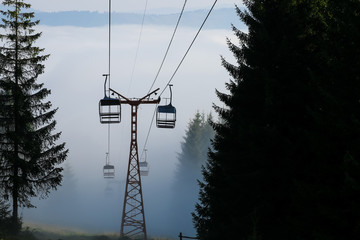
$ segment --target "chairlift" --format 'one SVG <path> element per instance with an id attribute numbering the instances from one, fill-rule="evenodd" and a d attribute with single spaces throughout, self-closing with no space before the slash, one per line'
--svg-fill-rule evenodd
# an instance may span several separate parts
<path id="1" fill-rule="evenodd" d="M 145 148 L 145 158 L 144 160 L 139 162 L 140 171 L 140 175 L 143 176 L 148 176 L 149 172 L 149 166 L 147 160 L 146 162 L 147 158 L 147 151 Z"/>
<path id="2" fill-rule="evenodd" d="M 111 123 L 120 123 L 121 119 L 121 107 L 119 99 L 107 97 L 105 96 L 104 98 L 99 101 L 99 111 L 100 121 L 102 124 Z"/>
<path id="3" fill-rule="evenodd" d="M 99 101 L 99 110 L 100 122 L 103 124 L 120 123 L 121 119 L 121 107 L 120 100 L 116 98 L 112 98 L 106 95 L 106 87 L 107 77 L 110 76 L 106 74 L 103 76 L 106 76 L 104 86 L 104 98 Z"/>
<path id="4" fill-rule="evenodd" d="M 158 106 L 157 109 L 156 120 L 156 124 L 158 128 L 173 128 L 175 127 L 176 117 L 176 109 L 173 105 L 172 107 L 172 91 L 171 89 L 172 85 L 169 85 L 170 93 L 170 103 L 167 105 Z"/>
<path id="5" fill-rule="evenodd" d="M 103 174 L 104 178 L 114 178 L 115 176 L 115 169 L 113 165 L 106 164 L 103 168 Z"/>
<path id="6" fill-rule="evenodd" d="M 140 175 L 143 176 L 148 176 L 149 172 L 149 167 L 147 162 L 140 162 Z"/>
<path id="7" fill-rule="evenodd" d="M 104 178 L 114 178 L 115 176 L 115 169 L 113 165 L 110 165 L 109 153 L 106 153 L 106 163 L 104 167 L 103 168 L 103 174 Z"/>

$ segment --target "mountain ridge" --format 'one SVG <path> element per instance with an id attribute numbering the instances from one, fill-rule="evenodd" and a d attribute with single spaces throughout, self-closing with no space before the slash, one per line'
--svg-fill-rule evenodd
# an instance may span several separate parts
<path id="1" fill-rule="evenodd" d="M 66 26 L 89 27 L 100 27 L 108 24 L 108 13 L 93 12 L 87 11 L 65 11 L 63 12 L 35 12 L 36 18 L 40 20 L 40 25 L 57 26 Z M 244 25 L 236 14 L 235 8 L 225 8 L 223 9 L 219 9 L 213 10 L 204 27 L 208 29 L 231 29 L 231 24 L 233 24 L 240 28 L 244 28 Z M 196 10 L 194 11 L 185 11 L 180 22 L 180 26 L 193 27 L 199 27 L 205 18 L 209 10 Z M 145 25 L 166 25 L 173 26 L 176 24 L 179 14 L 150 14 L 145 15 L 144 22 Z M 143 16 L 142 14 L 132 13 L 112 13 L 112 25 L 135 24 L 141 24 Z"/>

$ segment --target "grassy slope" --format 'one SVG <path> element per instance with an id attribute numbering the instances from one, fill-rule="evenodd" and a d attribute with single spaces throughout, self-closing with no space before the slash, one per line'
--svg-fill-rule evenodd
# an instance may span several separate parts
<path id="1" fill-rule="evenodd" d="M 56 226 L 40 224 L 32 223 L 25 223 L 24 226 L 37 240 L 119 240 L 119 234 L 114 233 L 98 234 L 99 235 L 94 234 L 90 234 L 78 229 L 73 229 L 63 228 Z M 149 239 L 154 240 L 168 240 L 163 238 L 154 238 L 150 237 Z"/>
<path id="2" fill-rule="evenodd" d="M 74 229 L 62 228 L 57 226 L 40 224 L 34 223 L 25 223 L 24 226 L 26 228 L 39 240 L 85 240 L 89 239 L 94 240 L 118 240 L 120 236 L 113 233 L 105 234 L 101 235 L 89 234 L 83 231 L 78 229 Z"/>

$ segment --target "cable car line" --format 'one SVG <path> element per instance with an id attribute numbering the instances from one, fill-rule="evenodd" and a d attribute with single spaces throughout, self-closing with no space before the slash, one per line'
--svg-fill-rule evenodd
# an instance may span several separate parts
<path id="1" fill-rule="evenodd" d="M 113 165 L 110 165 L 110 156 L 111 136 L 111 132 L 110 123 L 120 123 L 120 102 L 116 99 L 110 97 L 110 84 L 111 62 L 111 16 L 112 8 L 111 10 L 112 3 L 111 5 L 111 0 L 109 0 L 109 17 L 108 40 L 108 73 L 102 75 L 105 76 L 104 89 L 104 98 L 99 101 L 99 108 L 100 122 L 104 124 L 108 124 L 108 129 L 107 148 L 105 164 L 103 168 L 103 174 L 104 178 L 115 178 L 115 170 Z M 108 82 L 108 88 L 106 87 Z"/>
<path id="2" fill-rule="evenodd" d="M 140 46 L 142 36 L 143 28 L 145 20 L 146 12 L 147 12 L 148 0 L 146 0 L 145 5 L 145 6 L 142 19 L 141 27 L 138 41 L 137 46 L 136 52 L 135 54 L 135 58 L 132 70 L 130 81 L 128 92 L 130 91 L 132 83 L 135 70 L 137 62 L 138 54 Z"/>
<path id="3" fill-rule="evenodd" d="M 173 40 L 178 28 L 179 24 L 184 12 L 187 2 L 187 0 L 185 0 L 181 11 L 178 18 L 176 25 L 166 51 L 162 61 L 156 75 L 154 80 L 148 92 L 150 92 L 154 85 L 157 80 L 158 77 L 166 59 L 170 48 L 172 44 Z M 157 111 L 157 105 L 156 108 L 155 108 L 149 128 L 145 141 L 144 147 L 142 151 L 141 156 L 141 158 L 146 150 L 146 148 L 150 134 L 153 124 Z"/>
<path id="4" fill-rule="evenodd" d="M 175 71 L 168 82 L 166 86 L 160 94 L 159 97 L 163 94 L 165 90 L 169 85 L 172 81 L 177 72 L 182 64 L 187 55 L 194 43 L 202 29 L 211 13 L 213 10 L 217 2 L 217 0 L 215 0 L 207 15 L 199 29 L 194 38 L 183 57 L 179 64 L 175 70 Z M 157 111 L 157 106 L 154 111 L 147 135 L 144 145 L 144 146 L 141 156 L 147 147 L 147 145 L 149 138 L 150 134 Z"/>
<path id="5" fill-rule="evenodd" d="M 110 80 L 111 64 L 111 19 L 112 7 L 111 0 L 109 0 L 109 17 L 108 22 L 109 20 L 108 35 L 109 33 L 108 40 L 108 69 L 109 85 L 110 87 Z"/>
<path id="6" fill-rule="evenodd" d="M 156 114 L 157 109 L 157 105 L 154 110 L 154 111 L 151 122 L 149 128 L 145 141 L 143 151 L 142 149 L 141 157 L 142 157 L 146 148 L 147 144 L 150 134 L 153 124 Z"/>
<path id="7" fill-rule="evenodd" d="M 156 104 L 157 107 L 152 119 L 152 123 L 156 113 L 156 125 L 160 128 L 174 128 L 176 119 L 176 110 L 172 103 L 172 92 L 170 84 L 187 55 L 218 0 L 216 0 L 205 19 L 186 52 L 166 86 L 160 95 L 160 97 L 168 86 L 170 90 L 170 104 L 159 106 L 160 98 L 156 99 L 150 98 L 150 95 L 156 95 L 159 88 L 141 98 L 137 98 L 129 99 L 112 89 L 110 85 L 111 47 L 111 0 L 109 0 L 109 72 L 105 75 L 104 92 L 104 98 L 99 100 L 99 110 L 100 124 L 108 123 L 108 151 L 106 154 L 106 163 L 103 168 L 103 172 L 104 178 L 115 178 L 115 170 L 113 165 L 110 165 L 110 123 L 120 123 L 121 117 L 121 104 L 127 104 L 131 106 L 131 135 L 128 168 L 126 180 L 123 210 L 121 225 L 120 236 L 134 236 L 142 233 L 147 240 L 142 188 L 141 177 L 148 175 L 149 170 L 146 153 L 146 146 L 151 129 L 151 124 L 143 151 L 145 151 L 145 161 L 139 161 L 137 136 L 138 122 L 138 108 L 140 104 Z M 146 0 L 146 4 L 143 19 L 142 28 L 144 21 L 148 0 Z M 111 93 L 119 95 L 115 98 L 111 98 Z M 141 32 L 138 44 L 138 50 L 140 44 Z M 109 80 L 109 85 L 107 90 L 107 80 Z M 134 69 L 136 64 L 135 60 Z"/>
<path id="8" fill-rule="evenodd" d="M 109 86 L 110 88 L 110 81 L 111 63 L 111 17 L 112 7 L 111 0 L 109 0 L 109 22 L 108 35 L 109 33 L 108 40 L 109 41 L 108 44 L 109 44 L 108 49 L 108 70 Z M 110 155 L 111 131 L 110 123 L 108 123 L 108 150 L 106 154 L 106 165 L 109 165 L 110 159 Z M 110 93 L 109 91 L 109 95 L 110 97 Z"/>
<path id="9" fill-rule="evenodd" d="M 155 78 L 148 92 L 150 92 L 154 85 L 157 79 L 165 61 L 168 53 L 173 41 L 175 35 L 180 21 L 182 17 L 187 1 L 188 0 L 185 0 L 184 3 L 182 10 L 177 21 L 177 23 L 176 25 L 170 41 L 165 54 L 160 66 L 157 73 Z"/>
<path id="10" fill-rule="evenodd" d="M 188 48 L 184 55 L 179 64 L 175 70 L 169 81 L 167 83 L 163 90 L 160 94 L 159 96 L 161 96 L 164 92 L 167 86 L 171 83 L 173 79 L 183 62 L 193 45 L 198 36 L 206 22 L 211 13 L 215 6 L 217 2 L 217 0 L 215 0 L 212 6 L 203 22 L 195 36 Z"/>
<path id="11" fill-rule="evenodd" d="M 112 7 L 111 0 L 109 0 L 109 17 L 108 22 L 109 20 L 108 33 L 108 74 L 109 86 L 110 88 L 110 83 L 111 61 L 111 19 Z M 108 163 L 110 160 L 110 136 L 111 138 L 110 129 L 110 123 L 108 123 L 108 147 L 106 155 L 106 165 L 108 165 Z M 104 88 L 106 87 L 106 80 L 105 83 Z M 104 91 L 106 94 L 106 89 L 104 89 Z M 109 91 L 109 95 L 110 97 L 110 93 Z"/>
<path id="12" fill-rule="evenodd" d="M 160 98 L 164 92 L 173 80 L 175 76 L 188 54 L 197 38 L 204 26 L 207 20 L 214 8 L 218 0 L 215 0 L 213 4 L 189 46 L 174 72 L 161 93 L 159 95 Z M 116 109 L 121 105 L 115 102 L 110 96 L 108 98 L 111 102 L 106 102 L 105 106 L 109 105 L 109 111 L 106 116 L 110 121 L 101 123 L 115 123 L 120 122 L 120 110 L 115 110 L 110 110 L 110 105 L 114 105 Z M 187 0 L 185 0 L 182 10 L 180 14 L 175 28 L 171 39 L 164 57 L 153 83 L 150 89 L 151 90 L 157 79 L 160 72 L 165 61 L 173 40 L 176 33 L 177 29 L 185 8 Z M 109 0 L 109 74 L 106 75 L 110 80 L 111 52 L 111 0 Z M 155 116 L 159 114 L 158 109 L 159 111 L 158 105 L 154 112 L 148 132 L 144 146 L 144 151 L 147 145 L 154 120 Z M 141 30 L 138 43 L 137 56 L 139 48 L 142 32 L 147 6 L 148 0 L 146 0 L 146 3 L 143 17 Z M 169 126 L 167 122 L 164 126 L 160 126 L 157 124 L 158 127 L 173 128 L 174 126 L 170 124 Z M 119 111 L 119 119 L 113 122 L 112 119 L 113 115 L 117 115 Z M 110 136 L 110 127 L 109 125 L 108 135 Z M 134 64 L 133 73 L 136 64 L 136 60 Z M 110 81 L 109 82 L 109 90 L 110 88 Z M 176 111 L 174 107 L 172 108 Z"/>
<path id="13" fill-rule="evenodd" d="M 172 95 L 171 86 L 172 86 L 170 83 L 169 87 L 170 91 L 170 104 L 162 106 L 156 105 L 149 128 L 141 155 L 141 158 L 147 146 L 148 141 L 153 124 L 156 115 L 156 124 L 158 128 L 166 128 L 170 129 L 175 127 L 176 117 L 176 108 L 172 106 Z"/>

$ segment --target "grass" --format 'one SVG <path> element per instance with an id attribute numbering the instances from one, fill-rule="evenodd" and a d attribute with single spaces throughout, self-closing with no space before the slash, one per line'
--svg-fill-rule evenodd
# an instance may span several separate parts
<path id="1" fill-rule="evenodd" d="M 22 239 L 31 240 L 119 240 L 120 238 L 119 234 L 115 233 L 95 234 L 89 234 L 84 231 L 77 229 L 62 228 L 57 226 L 40 224 L 30 223 L 24 223 L 25 230 L 21 233 L 23 233 L 29 237 L 17 239 L 15 240 L 24 240 Z M 168 240 L 165 238 L 155 238 L 149 237 L 148 240 Z"/>
<path id="2" fill-rule="evenodd" d="M 75 229 L 63 228 L 57 226 L 40 224 L 32 223 L 25 223 L 24 225 L 28 232 L 32 233 L 36 240 L 119 240 L 119 235 L 114 233 L 102 234 L 90 234 L 83 231 L 79 229 Z"/>

